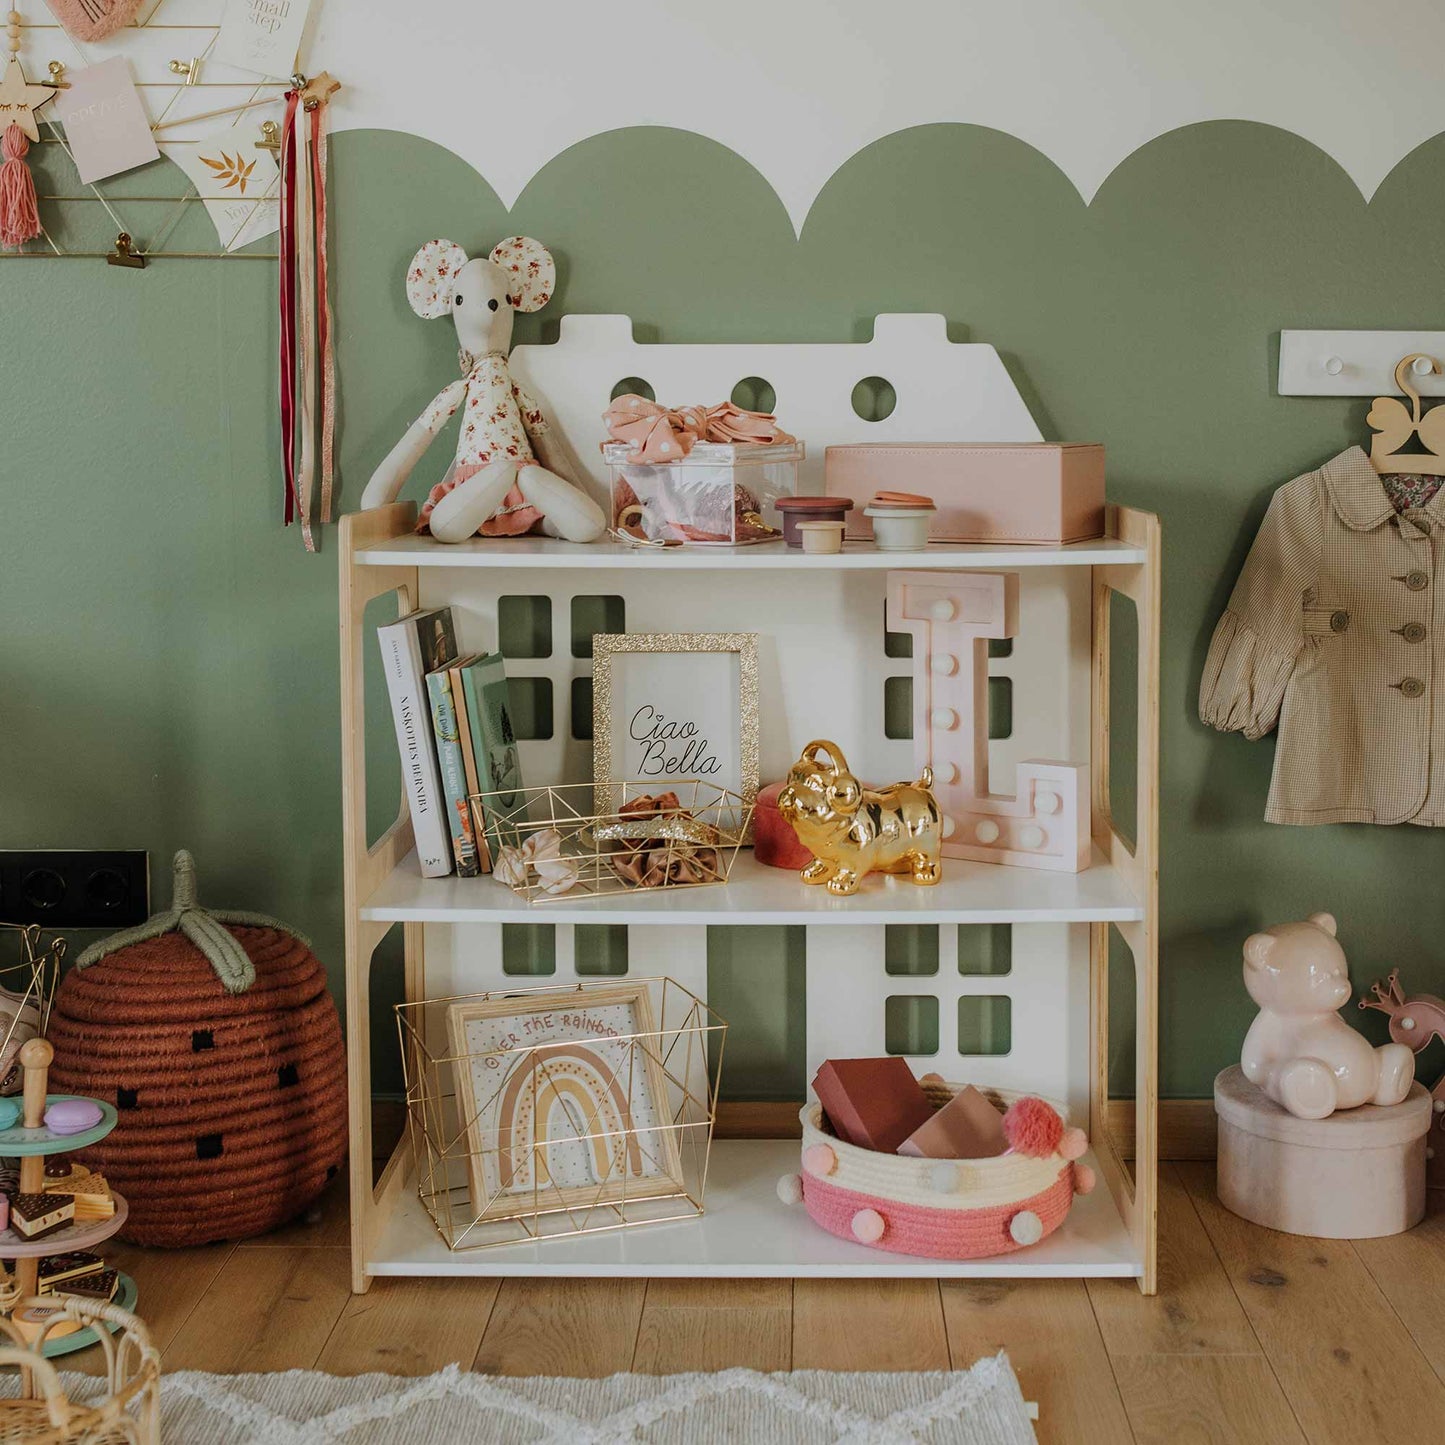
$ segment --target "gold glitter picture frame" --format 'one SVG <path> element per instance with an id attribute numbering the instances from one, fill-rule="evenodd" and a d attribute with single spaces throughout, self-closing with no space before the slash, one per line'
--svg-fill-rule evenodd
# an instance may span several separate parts
<path id="1" fill-rule="evenodd" d="M 759 674 L 757 633 L 697 633 L 597 634 L 593 641 L 593 702 L 594 778 L 597 812 L 616 812 L 622 782 L 655 784 L 662 791 L 671 784 L 700 779 L 737 793 L 744 802 L 744 843 L 752 842 L 752 812 L 759 786 Z M 694 664 L 702 656 L 736 657 L 736 667 L 715 679 Z"/>

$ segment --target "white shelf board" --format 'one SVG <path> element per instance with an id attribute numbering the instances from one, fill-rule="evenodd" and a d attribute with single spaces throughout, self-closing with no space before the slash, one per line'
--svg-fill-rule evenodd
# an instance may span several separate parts
<path id="1" fill-rule="evenodd" d="M 380 1220 L 365 1267 L 373 1275 L 436 1276 L 675 1277 L 845 1277 L 924 1278 L 1137 1277 L 1143 1272 L 1127 1231 L 1108 1190 L 1101 1183 L 1090 1195 L 1077 1198 L 1064 1225 L 1037 1246 L 990 1259 L 950 1261 L 888 1253 L 834 1237 L 813 1224 L 802 1205 L 784 1206 L 775 1194 L 778 1177 L 799 1171 L 799 1146 L 797 1140 L 721 1140 L 713 1144 L 703 1217 L 523 1244 L 450 1251 L 408 1180 L 390 1216 Z"/>
<path id="2" fill-rule="evenodd" d="M 746 570 L 792 571 L 1011 568 L 1140 563 L 1146 558 L 1145 550 L 1110 537 L 1064 545 L 934 544 L 919 552 L 884 552 L 867 543 L 847 543 L 841 553 L 830 556 L 808 555 L 777 542 L 750 546 L 647 549 L 609 541 L 583 545 L 545 537 L 477 538 L 459 544 L 442 544 L 429 537 L 410 535 L 373 545 L 354 554 L 358 566 L 529 568 L 536 569 L 652 569 L 665 571 Z"/>
<path id="3" fill-rule="evenodd" d="M 408 854 L 359 911 L 364 920 L 451 923 L 794 924 L 1123 922 L 1143 919 L 1145 913 L 1122 876 L 1095 851 L 1093 867 L 1074 874 L 944 859 L 944 880 L 934 887 L 919 887 L 905 879 L 872 875 L 857 895 L 842 899 L 800 882 L 796 873 L 760 865 L 746 849 L 738 857 L 727 884 L 617 894 L 530 904 L 492 877 L 423 879 L 413 853 Z"/>

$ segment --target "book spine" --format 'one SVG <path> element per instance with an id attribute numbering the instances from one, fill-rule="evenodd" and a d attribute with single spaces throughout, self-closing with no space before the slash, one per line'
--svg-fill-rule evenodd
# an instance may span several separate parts
<path id="1" fill-rule="evenodd" d="M 460 877 L 474 877 L 480 874 L 476 844 L 471 821 L 466 779 L 456 717 L 453 707 L 449 674 L 445 671 L 428 673 L 426 680 L 443 795 L 446 806 L 456 870 Z"/>
<path id="2" fill-rule="evenodd" d="M 505 836 L 496 814 L 510 811 L 509 790 L 520 788 L 520 775 L 512 778 L 503 760 L 515 760 L 515 741 L 501 724 L 506 715 L 505 699 L 507 686 L 503 661 L 499 654 L 488 654 L 462 670 L 468 723 L 481 794 L 487 795 L 489 806 L 484 806 L 485 822 L 483 838 L 494 860 L 507 844 L 515 845 L 517 839 Z"/>
<path id="3" fill-rule="evenodd" d="M 447 876 L 452 870 L 449 834 L 442 812 L 440 780 L 423 685 L 420 651 L 414 629 L 403 621 L 378 630 L 403 774 L 403 784 L 413 825 L 418 860 L 423 877 Z"/>
<path id="4" fill-rule="evenodd" d="M 463 679 L 465 667 L 455 666 L 448 670 L 451 698 L 461 753 L 466 791 L 470 798 L 481 792 L 480 774 L 475 758 L 472 733 Z M 493 871 L 494 859 L 484 826 L 478 821 L 481 815 L 480 805 L 469 808 L 480 873 L 489 874 Z"/>

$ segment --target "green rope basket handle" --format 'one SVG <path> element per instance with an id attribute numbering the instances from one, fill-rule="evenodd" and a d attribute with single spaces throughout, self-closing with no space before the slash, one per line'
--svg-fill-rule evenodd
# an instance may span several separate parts
<path id="1" fill-rule="evenodd" d="M 173 859 L 173 897 L 171 909 L 155 914 L 141 925 L 112 935 L 88 947 L 76 961 L 76 968 L 85 968 L 129 946 L 179 931 L 205 955 L 223 986 L 234 995 L 246 992 L 255 982 L 255 966 L 243 947 L 230 930 L 230 926 L 270 928 L 290 935 L 309 949 L 309 940 L 286 925 L 264 914 L 234 910 L 209 910 L 201 908 L 197 899 L 196 864 L 190 852 L 180 849 Z"/>

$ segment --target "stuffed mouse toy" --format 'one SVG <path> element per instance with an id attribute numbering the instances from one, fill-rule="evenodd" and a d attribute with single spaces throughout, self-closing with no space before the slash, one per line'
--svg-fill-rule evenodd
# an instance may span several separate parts
<path id="1" fill-rule="evenodd" d="M 606 528 L 604 512 L 569 476 L 563 451 L 549 436 L 548 422 L 539 404 L 511 378 L 508 361 L 515 311 L 537 311 L 552 297 L 556 264 L 547 249 L 531 238 L 516 236 L 500 242 L 488 257 L 470 259 L 459 245 L 444 239 L 430 241 L 417 252 L 407 272 L 407 297 L 415 313 L 428 320 L 451 314 L 457 331 L 463 377 L 437 396 L 377 468 L 361 497 L 364 510 L 393 502 L 416 465 L 448 418 L 465 405 L 454 461 L 421 510 L 417 528 L 449 543 L 475 536 L 513 536 L 536 531 L 575 542 L 593 542 Z"/>

